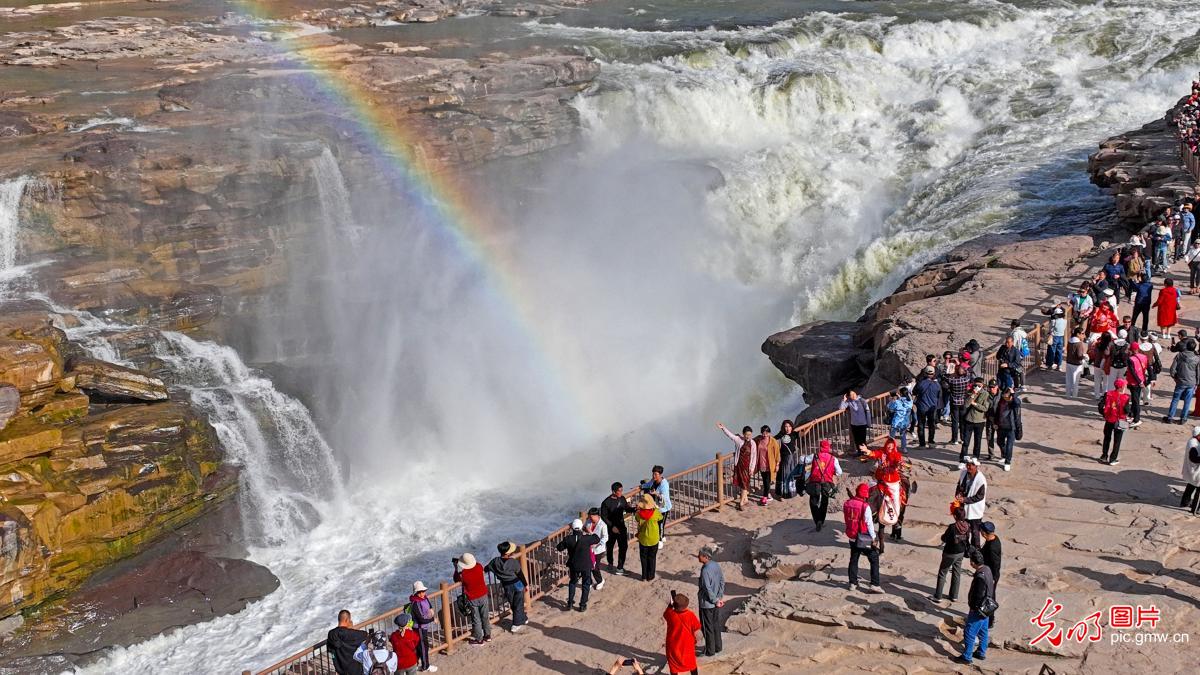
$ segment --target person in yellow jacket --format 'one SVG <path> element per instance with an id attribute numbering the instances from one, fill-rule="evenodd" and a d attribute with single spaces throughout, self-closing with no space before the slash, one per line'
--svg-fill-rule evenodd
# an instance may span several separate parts
<path id="1" fill-rule="evenodd" d="M 655 577 L 656 563 L 660 540 L 660 531 L 659 524 L 663 519 L 663 514 L 658 508 L 652 496 L 648 494 L 642 494 L 639 500 L 636 514 L 637 526 L 637 536 L 643 581 L 652 581 Z"/>
<path id="2" fill-rule="evenodd" d="M 770 493 L 774 478 L 779 466 L 781 453 L 779 441 L 771 433 L 770 425 L 762 425 L 759 436 L 755 438 L 756 447 L 758 452 L 757 464 L 763 484 L 763 490 L 759 505 L 765 505 L 772 500 Z"/>

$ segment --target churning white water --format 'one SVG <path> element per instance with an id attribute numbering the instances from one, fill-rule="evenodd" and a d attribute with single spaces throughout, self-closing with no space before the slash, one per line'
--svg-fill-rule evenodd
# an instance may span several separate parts
<path id="1" fill-rule="evenodd" d="M 30 181 L 28 175 L 0 181 L 0 276 L 16 266 L 18 239 L 17 238 L 21 200 Z"/>
<path id="2" fill-rule="evenodd" d="M 552 465 L 579 440 L 556 414 L 544 414 L 549 389 L 528 353 L 527 336 L 513 329 L 479 269 L 464 265 L 420 219 L 370 228 L 353 212 L 372 210 L 341 176 L 334 153 L 321 153 L 312 166 L 328 234 L 341 222 L 364 223 L 352 266 L 339 265 L 339 253 L 312 268 L 345 295 L 311 299 L 342 318 L 324 341 L 339 362 L 317 377 L 316 417 L 339 454 L 351 458 L 344 496 L 319 506 L 320 523 L 277 546 L 257 546 L 251 556 L 281 577 L 281 589 L 239 614 L 176 631 L 104 657 L 93 672 L 180 671 L 230 672 L 265 663 L 319 638 L 343 605 L 361 616 L 394 604 L 412 578 L 438 579 L 449 573 L 448 553 L 466 545 L 485 553 L 496 542 L 560 522 L 579 500 L 570 490 L 627 474 L 628 462 L 663 455 L 694 460 L 715 417 L 767 410 L 785 393 L 756 352 L 762 338 L 794 317 L 856 315 L 876 291 L 952 243 L 982 232 L 1071 226 L 1104 216 L 1110 205 L 1086 180 L 1081 163 L 1096 141 L 1158 115 L 1185 89 L 1198 53 L 1194 35 L 1200 8 L 1192 2 L 1003 3 L 980 0 L 904 15 L 905 3 L 889 3 L 890 15 L 813 13 L 767 26 L 671 32 L 533 24 L 530 31 L 573 38 L 604 61 L 601 87 L 576 103 L 585 123 L 585 148 L 520 210 L 525 218 L 501 246 L 521 269 L 540 352 L 559 367 L 574 410 L 585 415 L 606 451 Z M 549 479 L 538 499 L 519 499 L 502 487 L 513 470 Z M 724 183 L 706 193 L 705 166 L 719 170 Z M 257 447 L 273 468 L 283 449 Z M 306 507 L 284 503 L 284 523 Z"/>

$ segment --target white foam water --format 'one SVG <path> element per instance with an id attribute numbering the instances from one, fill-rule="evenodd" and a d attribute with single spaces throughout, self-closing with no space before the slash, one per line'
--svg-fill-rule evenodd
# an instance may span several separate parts
<path id="1" fill-rule="evenodd" d="M 31 179 L 27 175 L 0 181 L 0 275 L 16 267 L 18 243 L 18 232 L 20 221 L 20 210 L 22 198 Z"/>

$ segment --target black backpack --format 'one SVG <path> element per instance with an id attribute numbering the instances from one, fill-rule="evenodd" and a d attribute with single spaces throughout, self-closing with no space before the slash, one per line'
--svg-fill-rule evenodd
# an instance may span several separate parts
<path id="1" fill-rule="evenodd" d="M 1112 368 L 1124 368 L 1128 367 L 1128 358 L 1129 354 L 1127 346 L 1122 346 L 1114 352 L 1112 356 Z"/>

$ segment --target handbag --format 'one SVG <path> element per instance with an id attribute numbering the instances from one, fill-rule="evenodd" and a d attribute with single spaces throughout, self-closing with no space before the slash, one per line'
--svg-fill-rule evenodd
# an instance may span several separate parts
<path id="1" fill-rule="evenodd" d="M 455 598 L 454 605 L 455 609 L 463 616 L 470 616 L 472 608 L 471 603 L 465 592 L 464 592 Z"/>
<path id="2" fill-rule="evenodd" d="M 978 613 L 985 617 L 992 617 L 999 608 L 999 603 L 992 597 L 990 596 L 985 598 L 978 609 Z"/>
<path id="3" fill-rule="evenodd" d="M 1130 424 L 1127 419 L 1121 419 L 1116 422 L 1116 429 L 1122 431 L 1128 431 Z"/>

